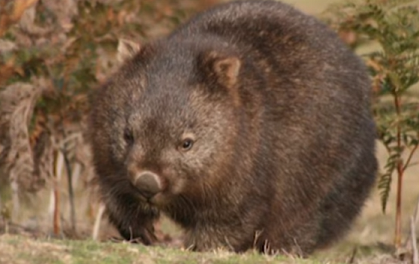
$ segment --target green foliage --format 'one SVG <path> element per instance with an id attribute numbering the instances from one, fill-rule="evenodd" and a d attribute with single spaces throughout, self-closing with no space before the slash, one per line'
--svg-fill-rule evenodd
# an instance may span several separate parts
<path id="1" fill-rule="evenodd" d="M 382 209 L 385 214 L 392 184 L 393 175 L 397 175 L 396 219 L 395 230 L 395 247 L 401 247 L 401 217 L 403 176 L 407 168 L 412 165 L 412 157 L 418 148 L 419 140 L 419 100 L 416 85 L 419 81 L 419 0 L 366 0 L 362 2 L 347 2 L 342 5 L 337 5 L 331 8 L 325 18 L 332 25 L 353 49 L 365 49 L 365 43 L 374 49 L 363 54 L 372 77 L 374 97 L 373 111 L 378 129 L 378 136 L 388 152 L 388 157 L 383 171 L 379 173 L 378 187 L 381 197 Z"/>
<path id="2" fill-rule="evenodd" d="M 390 191 L 393 172 L 397 171 L 398 176 L 402 177 L 404 170 L 410 165 L 411 157 L 418 147 L 419 131 L 419 107 L 417 94 L 412 94 L 419 79 L 419 18 L 418 1 L 410 0 L 394 0 L 390 1 L 374 0 L 368 0 L 361 2 L 348 2 L 344 4 L 331 7 L 327 19 L 339 32 L 346 31 L 356 35 L 356 39 L 351 46 L 356 49 L 366 44 L 375 46 L 374 50 L 363 55 L 366 61 L 373 79 L 375 98 L 373 109 L 377 124 L 379 137 L 389 154 L 384 170 L 380 175 L 378 187 L 381 194 L 383 211 L 385 211 Z"/>

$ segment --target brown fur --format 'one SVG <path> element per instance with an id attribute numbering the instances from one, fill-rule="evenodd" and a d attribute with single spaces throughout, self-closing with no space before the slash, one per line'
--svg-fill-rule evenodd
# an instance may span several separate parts
<path id="1" fill-rule="evenodd" d="M 339 39 L 337 35 L 317 20 L 281 3 L 273 1 L 242 1 L 221 5 L 199 15 L 165 38 L 146 45 L 97 91 L 93 101 L 90 126 L 95 165 L 104 199 L 113 222 L 125 238 L 140 238 L 146 245 L 154 242 L 152 223 L 162 211 L 186 230 L 185 246 L 198 250 L 226 247 L 238 252 L 254 247 L 263 252 L 283 251 L 305 255 L 342 237 L 360 211 L 374 182 L 377 165 L 375 154 L 375 128 L 370 109 L 370 82 L 363 64 Z M 142 180 L 160 191 L 150 194 L 136 188 L 139 175 L 148 175 Z M 183 146 L 188 139 L 194 140 L 190 150 Z"/>

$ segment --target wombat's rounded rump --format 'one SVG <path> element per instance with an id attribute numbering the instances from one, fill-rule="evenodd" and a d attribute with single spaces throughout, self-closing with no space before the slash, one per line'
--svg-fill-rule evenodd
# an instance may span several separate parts
<path id="1" fill-rule="evenodd" d="M 223 4 L 197 16 L 165 38 L 146 45 L 97 91 L 93 100 L 90 124 L 90 130 L 95 166 L 103 196 L 112 221 L 125 239 L 138 238 L 147 245 L 154 242 L 153 222 L 162 211 L 186 230 L 185 246 L 198 250 L 207 250 L 219 247 L 242 251 L 255 247 L 261 251 L 271 253 L 277 251 L 304 255 L 327 245 L 344 234 L 360 211 L 375 180 L 377 165 L 375 154 L 375 128 L 370 109 L 370 81 L 363 63 L 340 40 L 335 33 L 314 18 L 306 15 L 285 4 L 273 1 L 243 1 Z"/>

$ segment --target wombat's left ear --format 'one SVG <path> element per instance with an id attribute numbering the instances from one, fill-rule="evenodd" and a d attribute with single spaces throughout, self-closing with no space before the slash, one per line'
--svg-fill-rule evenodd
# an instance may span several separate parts
<path id="1" fill-rule="evenodd" d="M 223 84 L 228 87 L 230 87 L 234 86 L 237 82 L 241 64 L 240 60 L 236 57 L 228 57 L 224 58 L 218 58 L 220 59 L 214 61 L 213 67 L 214 73 L 218 76 L 218 80 Z"/>
<path id="2" fill-rule="evenodd" d="M 205 73 L 207 78 L 214 78 L 222 85 L 228 88 L 232 87 L 237 83 L 241 66 L 241 62 L 239 58 L 233 55 L 225 55 L 212 51 L 201 54 L 200 63 L 201 68 Z"/>

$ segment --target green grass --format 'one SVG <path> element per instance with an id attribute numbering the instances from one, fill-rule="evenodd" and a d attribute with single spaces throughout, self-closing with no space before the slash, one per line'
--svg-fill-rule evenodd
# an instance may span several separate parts
<path id="1" fill-rule="evenodd" d="M 105 264 L 110 263 L 142 263 L 146 264 L 150 263 L 212 263 L 216 264 L 241 263 L 245 264 L 272 263 L 297 264 L 344 263 L 342 262 L 332 262 L 315 258 L 309 259 L 302 259 L 284 256 L 267 256 L 252 252 L 244 254 L 239 254 L 223 251 L 200 253 L 177 249 L 157 247 L 147 247 L 137 244 L 106 242 L 98 242 L 91 240 L 77 240 L 35 239 L 20 235 L 13 235 L 5 234 L 0 237 L 0 263 L 31 263 L 35 264 L 60 263 L 101 263 Z"/>

